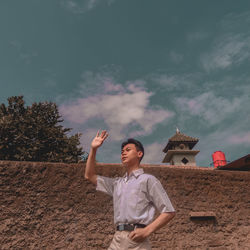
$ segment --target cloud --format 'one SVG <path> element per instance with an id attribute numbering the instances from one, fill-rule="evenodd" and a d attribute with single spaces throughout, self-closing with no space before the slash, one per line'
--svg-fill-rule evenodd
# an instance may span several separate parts
<path id="1" fill-rule="evenodd" d="M 202 40 L 206 39 L 209 35 L 209 33 L 202 31 L 194 31 L 196 32 L 191 32 L 187 34 L 187 41 L 191 43 L 198 41 L 199 43 Z"/>
<path id="2" fill-rule="evenodd" d="M 11 46 L 17 50 L 18 54 L 18 59 L 26 63 L 27 64 L 28 64 L 32 63 L 33 59 L 38 56 L 38 53 L 34 51 L 28 51 L 28 50 L 24 48 L 23 44 L 20 41 L 14 40 L 10 42 Z"/>
<path id="3" fill-rule="evenodd" d="M 206 71 L 209 71 L 219 69 L 224 69 L 229 68 L 234 65 L 237 65 L 241 63 L 245 60 L 250 58 L 250 35 L 242 34 L 234 35 L 230 34 L 222 37 L 215 43 L 214 47 L 210 53 L 205 54 L 201 57 L 201 61 L 203 66 Z"/>
<path id="4" fill-rule="evenodd" d="M 221 22 L 219 26 L 219 35 L 217 35 L 210 50 L 201 56 L 201 63 L 204 69 L 208 72 L 215 70 L 224 69 L 228 69 L 234 66 L 238 66 L 243 62 L 250 59 L 250 32 L 248 28 L 250 23 L 249 13 L 239 15 L 235 16 L 231 15 L 227 15 Z M 242 27 L 247 27 L 247 29 L 242 29 Z"/>
<path id="5" fill-rule="evenodd" d="M 188 74 L 180 75 L 182 74 L 176 75 L 178 74 L 159 73 L 154 73 L 149 76 L 149 80 L 153 83 L 155 83 L 161 86 L 166 88 L 169 92 L 169 90 L 183 89 L 183 87 L 187 86 L 189 89 L 199 77 L 199 75 L 197 74 Z"/>
<path id="6" fill-rule="evenodd" d="M 245 25 L 250 23 L 250 11 L 248 11 L 238 14 L 230 13 L 225 16 L 221 21 L 220 25 L 220 29 L 221 29 L 227 32 L 240 31 L 246 30 L 245 29 Z"/>
<path id="7" fill-rule="evenodd" d="M 164 145 L 156 142 L 145 146 L 145 153 L 144 157 L 142 161 L 142 163 L 148 163 L 146 164 L 152 163 L 157 164 L 162 163 L 162 161 L 165 155 L 162 151 L 166 145 Z"/>
<path id="8" fill-rule="evenodd" d="M 88 11 L 92 10 L 100 4 L 103 3 L 107 3 L 109 6 L 117 0 L 62 0 L 61 3 L 62 6 L 66 9 L 76 14 L 82 14 Z"/>
<path id="9" fill-rule="evenodd" d="M 197 116 L 201 117 L 204 120 L 211 125 L 218 123 L 225 119 L 230 114 L 240 111 L 242 103 L 242 99 L 240 97 L 231 99 L 226 98 L 221 96 L 216 96 L 213 92 L 209 91 L 211 92 L 206 92 L 192 98 L 181 97 L 176 99 L 176 104 L 179 109 L 183 112 L 188 112 L 188 115 Z"/>
<path id="10" fill-rule="evenodd" d="M 95 95 L 98 93 L 103 93 L 103 94 L 107 93 L 111 94 L 120 93 L 124 93 L 125 89 L 123 85 L 115 80 L 115 76 L 117 69 L 113 68 L 111 69 L 112 73 L 105 69 L 104 73 L 103 71 L 102 71 L 98 73 L 94 73 L 90 71 L 85 71 L 85 72 L 81 74 L 81 82 L 79 83 L 80 87 L 77 91 L 73 93 L 73 95 L 80 94 L 81 97 L 86 97 Z"/>
<path id="11" fill-rule="evenodd" d="M 243 144 L 247 144 L 250 145 L 250 132 L 240 132 L 242 133 L 235 134 L 230 136 L 227 140 L 229 143 L 237 145 Z"/>
<path id="12" fill-rule="evenodd" d="M 79 2 L 81 1 L 73 0 L 65 0 L 60 3 L 66 8 L 66 9 L 72 12 L 77 14 L 81 14 L 87 11 L 89 11 L 93 9 L 100 1 L 101 0 L 86 0 Z"/>
<path id="13" fill-rule="evenodd" d="M 95 123 L 96 127 L 105 125 L 110 132 L 111 138 L 114 140 L 120 140 L 126 135 L 134 135 L 139 136 L 148 134 L 152 132 L 156 125 L 173 116 L 173 113 L 167 110 L 157 106 L 150 106 L 150 98 L 154 93 L 146 90 L 143 86 L 144 82 L 140 80 L 133 82 L 128 82 L 123 85 L 114 82 L 114 79 L 110 78 L 107 82 L 107 76 L 103 77 L 97 74 L 96 79 L 101 80 L 95 84 L 95 92 L 93 95 L 80 97 L 75 100 L 65 103 L 60 106 L 60 113 L 63 115 L 64 119 L 74 124 L 87 124 L 90 122 Z M 95 77 L 92 74 L 91 80 L 92 84 Z M 99 89 L 100 83 L 105 83 L 100 87 Z"/>
<path id="14" fill-rule="evenodd" d="M 23 49 L 21 48 L 23 47 L 21 42 L 16 40 L 12 40 L 14 41 L 10 41 L 10 44 L 14 47 L 19 50 Z"/>
<path id="15" fill-rule="evenodd" d="M 197 156 L 197 161 L 203 162 L 204 166 L 209 165 L 212 161 L 212 154 L 216 151 L 222 151 L 225 153 L 227 161 L 232 161 L 241 157 L 249 153 L 250 135 L 249 128 L 245 128 L 244 124 L 238 123 L 232 125 L 224 126 L 213 131 L 212 131 L 198 135 L 196 136 L 199 138 L 199 142 L 196 147 L 201 152 Z"/>
<path id="16" fill-rule="evenodd" d="M 193 93 L 189 93 L 188 97 L 184 96 L 175 99 L 176 117 L 178 119 L 177 124 L 181 124 L 180 129 L 186 128 L 188 130 L 193 131 L 194 136 L 200 139 L 200 140 L 196 148 L 201 151 L 197 156 L 197 162 L 201 162 L 204 166 L 209 165 L 212 161 L 211 154 L 219 149 L 226 153 L 228 160 L 236 159 L 247 153 L 250 143 L 250 134 L 249 130 L 250 116 L 249 105 L 250 107 L 250 90 L 249 79 L 246 77 L 233 78 L 227 77 L 217 82 L 205 82 L 202 89 L 194 89 Z M 203 90 L 205 92 L 198 93 Z"/>
<path id="17" fill-rule="evenodd" d="M 233 130 L 232 128 L 225 128 L 225 126 L 223 130 L 219 129 L 214 131 L 207 131 L 207 133 L 205 133 L 195 136 L 200 139 L 199 140 L 199 141 L 195 147 L 198 150 L 200 150 L 196 157 L 196 161 L 199 162 L 203 162 L 203 166 L 208 166 L 213 163 L 212 162 L 212 154 L 216 151 L 222 151 L 226 154 L 226 158 L 227 160 L 231 159 L 230 150 L 232 149 L 232 145 L 226 143 L 226 140 Z"/>
<path id="18" fill-rule="evenodd" d="M 90 147 L 91 143 L 91 142 L 95 136 L 97 132 L 98 131 L 94 128 L 86 128 L 82 134 L 80 138 L 80 140 L 81 146 L 82 146 L 84 150 L 88 151 Z"/>
<path id="19" fill-rule="evenodd" d="M 114 84 L 112 80 L 113 79 L 106 79 L 104 83 L 104 92 L 115 92 L 113 93 L 118 92 L 122 92 L 124 91 L 124 87 L 120 84 Z"/>
<path id="20" fill-rule="evenodd" d="M 178 53 L 174 51 L 171 51 L 169 55 L 171 59 L 174 63 L 179 63 L 183 61 L 183 55 Z"/>

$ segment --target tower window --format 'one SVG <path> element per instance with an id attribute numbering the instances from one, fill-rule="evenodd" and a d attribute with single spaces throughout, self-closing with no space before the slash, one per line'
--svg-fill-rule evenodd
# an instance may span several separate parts
<path id="1" fill-rule="evenodd" d="M 185 165 L 189 162 L 185 157 L 180 161 L 183 161 L 181 162 L 185 164 Z"/>

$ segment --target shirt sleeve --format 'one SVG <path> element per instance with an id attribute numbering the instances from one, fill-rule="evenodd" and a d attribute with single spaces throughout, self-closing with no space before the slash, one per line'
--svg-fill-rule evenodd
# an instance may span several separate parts
<path id="1" fill-rule="evenodd" d="M 113 196 L 114 184 L 115 179 L 113 178 L 106 177 L 97 175 L 97 183 L 96 190 L 103 192 L 111 196 Z"/>
<path id="2" fill-rule="evenodd" d="M 175 212 L 175 210 L 166 192 L 158 179 L 155 178 L 153 182 L 153 184 L 151 180 L 151 185 L 149 188 L 149 195 L 150 201 L 154 204 L 156 208 L 160 213 L 171 212 Z"/>

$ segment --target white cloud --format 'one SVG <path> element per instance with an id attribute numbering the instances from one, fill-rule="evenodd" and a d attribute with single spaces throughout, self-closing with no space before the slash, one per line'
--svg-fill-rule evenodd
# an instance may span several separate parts
<path id="1" fill-rule="evenodd" d="M 106 93 L 112 94 L 119 93 L 124 93 L 125 89 L 123 85 L 119 83 L 117 83 L 112 74 L 108 72 L 103 72 L 94 74 L 94 73 L 90 71 L 87 71 L 81 74 L 81 82 L 79 83 L 80 87 L 77 91 L 81 96 L 81 97 L 86 96 L 93 96 L 99 93 L 105 94 Z M 76 94 L 75 92 L 74 95 Z"/>
<path id="2" fill-rule="evenodd" d="M 101 3 L 105 2 L 106 3 L 109 5 L 110 5 L 116 1 L 117 0 L 62 0 L 61 3 L 62 6 L 66 9 L 72 12 L 77 14 L 81 14 L 91 10 L 95 8 L 95 7 Z"/>
<path id="3" fill-rule="evenodd" d="M 243 132 L 241 133 L 236 134 L 229 136 L 229 138 L 227 140 L 229 143 L 237 145 L 243 144 L 247 144 L 250 145 L 250 132 Z"/>
<path id="4" fill-rule="evenodd" d="M 243 99 L 239 98 L 227 99 L 221 96 L 217 96 L 212 92 L 207 92 L 192 98 L 177 98 L 176 103 L 177 107 L 184 112 L 188 112 L 188 115 L 198 116 L 204 119 L 207 123 L 212 125 L 220 122 L 225 119 L 229 115 L 235 112 L 240 111 Z"/>
<path id="5" fill-rule="evenodd" d="M 197 138 L 199 138 L 199 142 L 197 144 L 195 148 L 201 151 L 197 154 L 196 161 L 199 162 L 199 161 L 203 162 L 203 166 L 208 166 L 213 163 L 212 162 L 212 154 L 216 151 L 222 151 L 225 153 L 226 157 L 227 160 L 231 160 L 229 152 L 230 150 L 231 145 L 226 143 L 225 143 L 228 136 L 232 134 L 232 129 L 230 128 L 224 128 L 224 130 L 217 130 L 213 132 L 207 132 L 206 134 L 198 135 L 197 134 Z"/>
<path id="6" fill-rule="evenodd" d="M 61 3 L 63 7 L 70 11 L 74 13 L 80 14 L 90 10 L 94 8 L 100 1 L 101 0 L 84 0 L 80 2 L 81 1 L 73 0 L 63 0 Z"/>
<path id="7" fill-rule="evenodd" d="M 114 84 L 112 79 L 106 79 L 104 82 L 104 89 L 105 93 L 110 92 L 122 92 L 124 91 L 124 87 L 120 84 Z"/>
<path id="8" fill-rule="evenodd" d="M 220 24 L 220 28 L 225 31 L 228 32 L 236 31 L 237 32 L 243 29 L 248 26 L 245 26 L 245 25 L 250 23 L 250 11 L 249 11 L 238 14 L 230 13 L 224 17 Z"/>
<path id="9" fill-rule="evenodd" d="M 244 61 L 250 59 L 250 32 L 248 28 L 250 24 L 249 12 L 244 14 L 236 15 L 228 15 L 223 19 L 218 27 L 219 35 L 215 39 L 213 44 L 211 50 L 201 56 L 201 63 L 204 69 L 209 72 L 209 71 L 221 69 L 227 69 L 231 67 L 236 66 L 240 64 Z M 242 27 L 248 27 L 246 29 Z"/>
<path id="10" fill-rule="evenodd" d="M 250 134 L 249 130 L 250 116 L 250 95 L 249 97 L 250 90 L 249 79 L 234 79 L 234 80 L 226 78 L 220 82 L 206 83 L 204 88 L 209 91 L 195 95 L 195 91 L 192 97 L 186 97 L 176 98 L 175 101 L 177 112 L 178 123 L 189 128 L 200 141 L 197 146 L 197 149 L 201 151 L 197 156 L 197 162 L 202 162 L 203 165 L 209 165 L 212 161 L 212 153 L 218 150 L 225 152 L 227 159 L 231 161 L 240 157 L 247 153 L 247 145 L 249 149 L 250 141 Z"/>
<path id="11" fill-rule="evenodd" d="M 220 129 L 218 129 L 212 132 L 203 133 L 202 135 L 196 135 L 200 140 L 196 147 L 201 152 L 197 156 L 197 161 L 206 162 L 204 166 L 209 165 L 212 161 L 212 154 L 216 151 L 222 151 L 225 153 L 227 161 L 232 161 L 241 157 L 249 153 L 250 138 L 250 134 L 249 130 L 245 128 L 244 124 L 238 123 L 229 126 L 224 126 Z M 240 151 L 239 149 L 240 146 Z"/>
<path id="12" fill-rule="evenodd" d="M 180 80 L 175 76 L 171 75 L 159 74 L 160 75 L 156 75 L 152 78 L 154 82 L 155 82 L 163 86 L 172 87 L 172 88 L 176 86 L 178 84 L 178 80 Z"/>
<path id="13" fill-rule="evenodd" d="M 149 78 L 152 82 L 167 88 L 167 90 L 171 90 L 183 88 L 185 86 L 191 87 L 197 79 L 200 76 L 197 74 L 189 74 L 179 75 L 163 73 L 157 73 L 150 75 Z"/>
<path id="14" fill-rule="evenodd" d="M 174 63 L 179 63 L 183 61 L 183 55 L 174 51 L 171 51 L 169 55 L 171 59 Z"/>
<path id="15" fill-rule="evenodd" d="M 146 163 L 147 164 L 152 163 L 157 164 L 162 163 L 162 161 L 165 155 L 162 151 L 166 145 L 162 145 L 162 144 L 156 142 L 149 145 L 145 146 L 145 153 L 144 157 L 142 161 L 142 163 Z"/>
<path id="16" fill-rule="evenodd" d="M 90 149 L 91 142 L 95 136 L 97 132 L 97 130 L 93 128 L 88 128 L 84 130 L 84 132 L 80 138 L 81 145 L 85 151 L 89 151 L 89 147 Z"/>
<path id="17" fill-rule="evenodd" d="M 150 134 L 156 125 L 173 116 L 172 112 L 163 109 L 159 107 L 150 107 L 150 97 L 154 94 L 148 91 L 143 88 L 143 81 L 128 82 L 123 86 L 120 84 L 115 84 L 113 79 L 108 82 L 104 83 L 102 88 L 98 88 L 100 81 L 95 86 L 96 91 L 93 95 L 80 97 L 75 100 L 68 103 L 65 103 L 60 106 L 60 112 L 63 116 L 65 120 L 75 124 L 86 124 L 95 120 L 101 120 L 110 132 L 111 138 L 114 140 L 121 140 L 126 134 L 133 135 L 141 135 Z M 98 80 L 100 80 L 102 76 L 98 75 Z M 92 83 L 93 84 L 94 77 L 92 77 Z M 99 126 L 97 122 L 95 126 Z M 129 129 L 129 132 L 124 132 Z"/>
<path id="18" fill-rule="evenodd" d="M 209 71 L 219 69 L 225 69 L 231 67 L 232 65 L 236 65 L 239 64 L 245 60 L 250 58 L 250 36 L 248 36 L 244 34 L 234 35 L 230 34 L 220 38 L 215 44 L 214 47 L 210 53 L 205 54 L 201 57 L 201 61 L 203 66 L 206 71 Z"/>
<path id="19" fill-rule="evenodd" d="M 127 81 L 126 83 L 128 90 L 133 91 L 131 92 L 136 92 L 140 91 L 145 90 L 144 84 L 145 86 L 145 81 L 141 80 L 136 80 L 132 82 L 131 81 Z"/>

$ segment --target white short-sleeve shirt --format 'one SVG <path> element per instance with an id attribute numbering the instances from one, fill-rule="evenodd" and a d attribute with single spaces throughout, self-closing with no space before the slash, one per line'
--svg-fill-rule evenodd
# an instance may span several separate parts
<path id="1" fill-rule="evenodd" d="M 143 169 L 139 168 L 131 173 L 129 177 L 126 173 L 123 177 L 111 178 L 97 175 L 97 185 L 96 189 L 103 192 L 108 194 L 113 197 L 114 213 L 114 222 L 117 226 L 119 224 L 134 223 L 138 223 L 148 225 L 153 221 L 156 209 L 160 213 L 169 212 L 173 212 L 175 211 L 168 196 L 166 192 L 157 178 L 149 174 L 144 173 Z"/>

